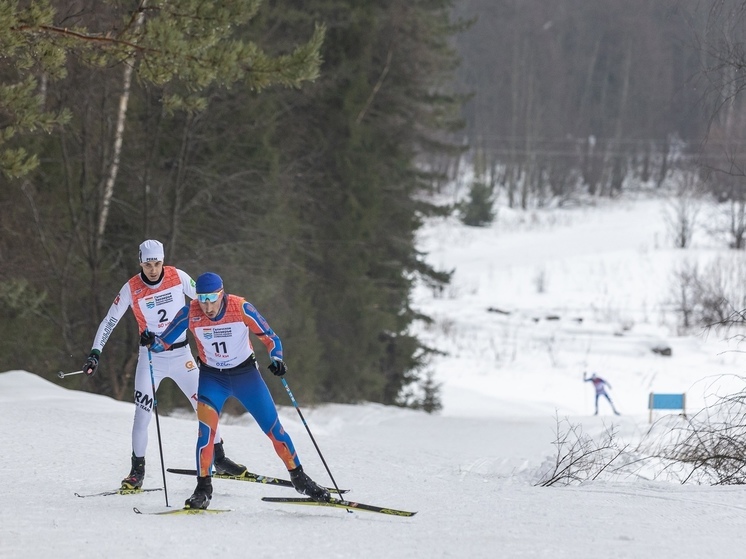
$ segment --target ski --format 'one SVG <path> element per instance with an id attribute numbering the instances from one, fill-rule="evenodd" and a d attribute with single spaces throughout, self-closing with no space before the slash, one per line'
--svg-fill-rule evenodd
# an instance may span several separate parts
<path id="1" fill-rule="evenodd" d="M 294 504 L 314 506 L 330 507 L 359 510 L 396 516 L 409 517 L 414 516 L 416 512 L 399 510 L 386 507 L 382 507 L 332 498 L 329 502 L 320 502 L 307 498 L 263 497 L 262 500 L 266 502 Z"/>
<path id="2" fill-rule="evenodd" d="M 185 508 L 161 511 L 142 511 L 135 507 L 133 507 L 133 511 L 137 514 L 144 515 L 187 515 L 208 514 L 212 513 L 215 514 L 219 513 L 230 512 L 231 509 L 199 509 Z"/>
<path id="3" fill-rule="evenodd" d="M 127 495 L 143 493 L 145 492 L 160 491 L 163 489 L 161 488 L 154 488 L 144 489 L 140 488 L 134 489 L 129 489 L 119 488 L 119 489 L 90 494 L 80 494 L 76 492 L 75 495 L 81 498 L 102 496 L 119 495 Z"/>
<path id="4" fill-rule="evenodd" d="M 227 474 L 212 473 L 212 477 L 216 479 L 223 479 L 243 481 L 293 488 L 292 482 L 284 479 L 260 475 L 246 471 L 242 476 L 235 476 Z M 181 475 L 197 476 L 197 471 L 190 469 L 167 468 L 168 472 Z M 331 493 L 338 493 L 335 488 L 325 488 Z M 341 489 L 339 493 L 347 493 L 349 489 Z"/>

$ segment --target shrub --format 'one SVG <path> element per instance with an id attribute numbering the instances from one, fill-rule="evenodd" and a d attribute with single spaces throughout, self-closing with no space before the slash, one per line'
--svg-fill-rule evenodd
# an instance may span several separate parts
<path id="1" fill-rule="evenodd" d="M 496 215 L 493 208 L 494 200 L 494 188 L 480 181 L 476 181 L 471 184 L 468 200 L 461 204 L 461 220 L 465 225 L 481 227 L 491 224 L 494 220 Z"/>

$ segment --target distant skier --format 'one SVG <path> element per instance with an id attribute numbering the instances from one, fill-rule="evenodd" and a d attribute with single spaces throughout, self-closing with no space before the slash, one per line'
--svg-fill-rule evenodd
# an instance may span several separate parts
<path id="1" fill-rule="evenodd" d="M 607 385 L 610 390 L 612 388 L 610 384 L 602 378 L 593 373 L 589 378 L 585 372 L 583 372 L 583 378 L 584 382 L 592 382 L 595 389 L 595 411 L 594 415 L 598 415 L 598 405 L 599 397 L 604 396 L 610 404 L 615 415 L 620 415 L 618 411 L 616 410 L 612 401 L 605 388 Z"/>

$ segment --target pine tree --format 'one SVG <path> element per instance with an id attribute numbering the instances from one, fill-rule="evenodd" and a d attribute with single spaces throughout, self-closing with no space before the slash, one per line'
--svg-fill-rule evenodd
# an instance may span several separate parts
<path id="1" fill-rule="evenodd" d="M 193 94 L 214 84 L 229 86 L 240 81 L 257 92 L 276 84 L 295 88 L 318 77 L 324 30 L 319 25 L 308 42 L 283 55 L 269 56 L 253 42 L 241 39 L 241 31 L 256 14 L 261 0 L 226 1 L 181 0 L 177 3 L 160 0 L 143 0 L 129 11 L 116 2 L 96 1 L 73 15 L 55 8 L 50 0 L 39 0 L 29 3 L 11 0 L 0 0 L 0 47 L 4 56 L 4 69 L 0 83 L 0 110 L 8 117 L 0 130 L 0 146 L 9 142 L 18 133 L 41 129 L 45 131 L 69 121 L 70 113 L 64 106 L 56 113 L 45 108 L 45 90 L 49 82 L 66 77 L 69 57 L 75 57 L 85 62 L 91 69 L 124 65 L 126 77 L 133 68 L 138 79 L 155 85 L 184 84 L 188 93 L 165 90 L 162 103 L 170 110 L 195 110 L 204 108 L 204 102 Z M 38 158 L 21 148 L 7 147 L 0 159 L 0 169 L 10 177 L 24 176 L 38 164 Z"/>
<path id="2" fill-rule="evenodd" d="M 425 349 L 407 332 L 416 315 L 408 303 L 415 275 L 424 275 L 436 283 L 448 280 L 448 274 L 429 269 L 413 244 L 421 216 L 435 209 L 423 201 L 423 194 L 433 186 L 433 178 L 418 163 L 418 155 L 451 148 L 443 139 L 445 132 L 457 128 L 459 97 L 448 94 L 447 83 L 456 62 L 448 39 L 458 28 L 449 22 L 449 2 L 372 3 L 307 1 L 302 3 L 279 2 L 264 14 L 279 35 L 292 36 L 294 27 L 309 18 L 325 21 L 329 30 L 322 54 L 324 61 L 321 78 L 301 95 L 283 92 L 281 104 L 289 109 L 288 117 L 277 122 L 287 163 L 301 176 L 286 207 L 299 222 L 294 262 L 300 262 L 311 280 L 308 287 L 325 364 L 315 391 L 316 399 L 350 402 L 366 400 L 395 404 L 404 386 L 421 381 L 419 364 Z"/>

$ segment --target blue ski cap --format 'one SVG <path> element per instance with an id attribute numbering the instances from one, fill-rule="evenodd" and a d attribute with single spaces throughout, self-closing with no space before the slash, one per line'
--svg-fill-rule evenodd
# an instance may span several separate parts
<path id="1" fill-rule="evenodd" d="M 223 289 L 223 279 L 218 275 L 211 272 L 206 272 L 199 276 L 196 281 L 196 293 L 201 294 L 214 293 Z"/>

